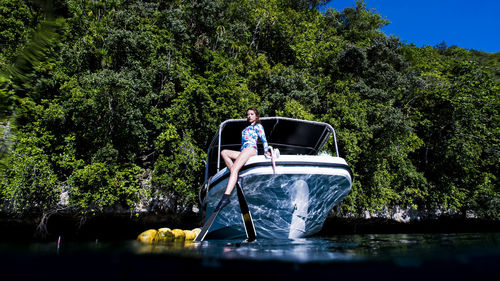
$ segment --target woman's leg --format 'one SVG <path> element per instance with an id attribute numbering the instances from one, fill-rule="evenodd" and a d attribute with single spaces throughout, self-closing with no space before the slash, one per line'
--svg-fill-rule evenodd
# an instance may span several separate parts
<path id="1" fill-rule="evenodd" d="M 232 190 L 233 190 L 238 178 L 238 174 L 242 166 L 247 162 L 250 157 L 254 156 L 258 153 L 257 152 L 254 148 L 250 147 L 248 147 L 239 153 L 239 154 L 232 165 L 231 166 L 230 171 L 230 175 L 226 189 L 225 194 L 227 195 L 231 194 Z"/>
<path id="2" fill-rule="evenodd" d="M 225 149 L 221 151 L 221 155 L 228 169 L 232 169 L 231 168 L 233 164 L 233 160 L 237 159 L 240 153 L 239 151 Z"/>

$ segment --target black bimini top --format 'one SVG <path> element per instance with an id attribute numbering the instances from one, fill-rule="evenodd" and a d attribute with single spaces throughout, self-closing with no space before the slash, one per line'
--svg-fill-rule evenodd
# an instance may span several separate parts
<path id="1" fill-rule="evenodd" d="M 281 117 L 262 117 L 260 120 L 266 134 L 268 144 L 274 148 L 278 148 L 281 154 L 292 155 L 317 155 L 327 141 L 330 136 L 333 135 L 335 144 L 336 154 L 339 157 L 334 129 L 328 123 L 317 122 Z M 220 153 L 223 149 L 240 150 L 241 144 L 241 133 L 243 129 L 249 125 L 246 119 L 233 119 L 225 121 L 221 124 L 210 145 L 207 152 L 207 164 L 205 176 L 206 179 L 225 167 L 224 161 L 220 158 Z M 259 138 L 258 143 L 258 154 L 263 155 L 263 147 Z"/>

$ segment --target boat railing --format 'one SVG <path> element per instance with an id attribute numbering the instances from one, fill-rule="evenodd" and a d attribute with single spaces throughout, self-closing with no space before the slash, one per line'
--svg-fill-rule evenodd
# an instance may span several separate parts
<path id="1" fill-rule="evenodd" d="M 277 127 L 281 120 L 297 122 L 308 124 L 319 125 L 324 127 L 323 131 L 317 139 L 317 142 L 312 146 L 299 146 L 283 143 L 270 142 L 269 144 L 276 148 L 279 148 L 282 154 L 288 154 L 289 151 L 303 151 L 298 154 L 317 154 L 321 150 L 328 140 L 329 136 L 332 135 L 334 139 L 335 153 L 340 158 L 335 131 L 329 123 L 304 120 L 299 120 L 291 118 L 281 117 L 263 117 L 260 121 L 275 121 L 271 130 L 269 133 L 272 135 L 276 127 Z M 211 165 L 209 157 L 210 151 L 213 149 L 217 149 L 216 173 L 221 170 L 221 151 L 226 147 L 230 147 L 235 146 L 231 149 L 238 149 L 238 144 L 222 145 L 222 133 L 225 126 L 232 122 L 242 122 L 247 121 L 244 119 L 230 119 L 221 123 L 216 136 L 211 143 L 207 155 L 206 179 L 209 175 L 209 166 Z"/>

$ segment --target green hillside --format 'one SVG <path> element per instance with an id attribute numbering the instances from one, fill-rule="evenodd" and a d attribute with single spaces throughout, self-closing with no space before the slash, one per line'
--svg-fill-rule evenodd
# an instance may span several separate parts
<path id="1" fill-rule="evenodd" d="M 282 116 L 329 122 L 336 130 L 341 154 L 351 166 L 355 179 L 352 192 L 340 206 L 342 213 L 380 212 L 395 207 L 470 214 L 486 218 L 498 218 L 500 213 L 499 161 L 500 115 L 499 53 L 490 54 L 454 47 L 419 47 L 402 43 L 398 38 L 388 37 L 379 30 L 388 22 L 358 2 L 357 7 L 320 13 L 316 8 L 322 1 L 271 0 L 105 1 L 56 1 L 49 7 L 31 1 L 0 0 L 0 98 L 1 133 L 0 202 L 2 211 L 11 214 L 44 213 L 62 210 L 85 214 L 121 210 L 136 212 L 143 207 L 152 212 L 188 212 L 197 202 L 197 193 L 202 183 L 207 147 L 219 124 L 228 118 L 243 118 L 247 107 L 257 106 L 263 116 Z M 330 140 L 324 151 L 333 154 L 334 146 Z"/>

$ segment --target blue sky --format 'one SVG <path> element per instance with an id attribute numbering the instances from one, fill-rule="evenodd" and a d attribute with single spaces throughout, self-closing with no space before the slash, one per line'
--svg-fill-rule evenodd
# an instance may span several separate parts
<path id="1" fill-rule="evenodd" d="M 387 35 L 394 35 L 401 38 L 404 43 L 413 43 L 418 46 L 434 46 L 444 41 L 449 46 L 456 45 L 465 49 L 473 49 L 493 53 L 500 52 L 500 0 L 365 0 L 368 9 L 375 9 L 375 13 L 379 14 L 384 18 L 389 20 L 390 24 L 382 29 Z M 331 0 L 327 7 L 340 11 L 344 8 L 355 6 L 355 0 Z"/>

